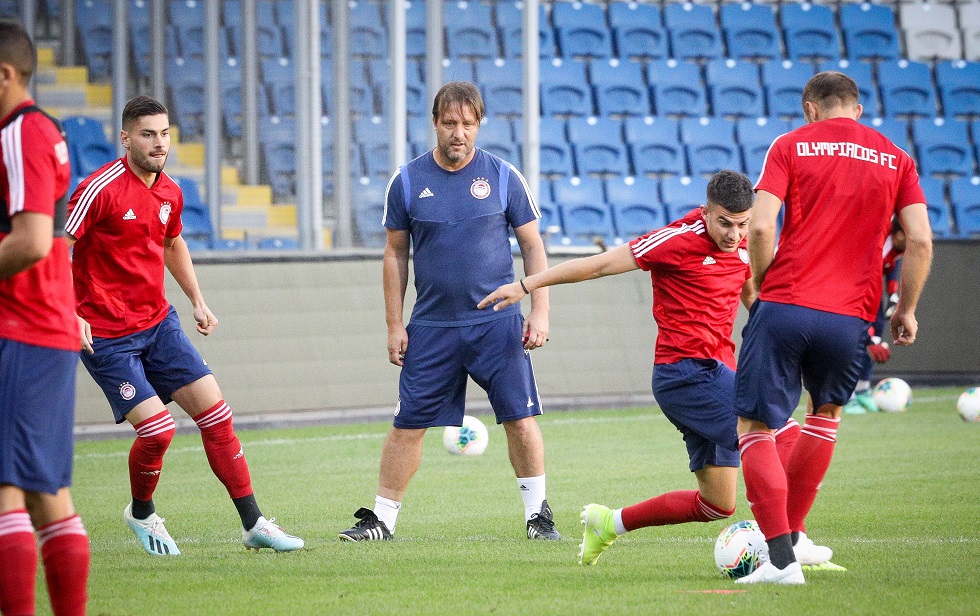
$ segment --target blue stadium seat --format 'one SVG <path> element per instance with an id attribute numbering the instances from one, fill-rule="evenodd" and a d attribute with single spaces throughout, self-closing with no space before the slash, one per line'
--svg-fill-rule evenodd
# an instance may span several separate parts
<path id="1" fill-rule="evenodd" d="M 952 227 L 950 215 L 945 198 L 945 186 L 944 182 L 933 177 L 925 176 L 920 178 L 920 185 L 925 196 L 930 225 L 934 236 L 945 237 L 952 235 Z"/>
<path id="2" fill-rule="evenodd" d="M 930 66 L 922 62 L 904 60 L 884 61 L 877 66 L 884 114 L 891 117 L 902 116 L 932 117 L 938 114 L 935 90 L 932 84 L 932 72 Z"/>
<path id="3" fill-rule="evenodd" d="M 294 143 L 288 142 L 265 142 L 261 146 L 267 179 L 272 188 L 273 194 L 276 199 L 288 198 L 295 194 L 295 180 L 296 156 Z"/>
<path id="4" fill-rule="evenodd" d="M 813 75 L 813 65 L 803 62 L 793 62 L 789 60 L 775 60 L 762 64 L 762 80 L 767 96 L 769 115 L 781 117 L 803 117 L 802 104 L 802 92 L 806 83 Z"/>
<path id="5" fill-rule="evenodd" d="M 563 236 L 564 232 L 559 211 L 556 205 L 548 194 L 542 194 L 541 198 L 537 203 L 541 216 L 539 220 L 539 229 L 542 235 L 547 236 L 553 235 L 558 237 Z M 544 185 L 541 190 L 544 190 Z"/>
<path id="6" fill-rule="evenodd" d="M 523 86 L 522 67 L 520 61 L 514 60 L 495 59 L 479 61 L 475 63 L 477 82 L 482 88 L 487 114 L 492 115 L 514 116 L 523 114 Z"/>
<path id="7" fill-rule="evenodd" d="M 185 244 L 190 252 L 194 253 L 209 250 L 211 250 L 210 242 L 204 240 L 192 238 L 185 238 L 184 239 Z"/>
<path id="8" fill-rule="evenodd" d="M 497 33 L 493 26 L 490 6 L 481 2 L 444 2 L 445 41 L 448 57 L 456 59 L 497 58 L 500 54 L 497 39 Z"/>
<path id="9" fill-rule="evenodd" d="M 264 15 L 262 6 L 264 4 L 269 4 L 274 6 L 275 10 L 275 22 L 282 26 L 293 23 L 295 19 L 294 7 L 293 0 L 259 0 L 260 19 Z M 320 22 L 326 24 L 326 19 Z"/>
<path id="10" fill-rule="evenodd" d="M 225 26 L 240 26 L 242 15 L 241 0 L 222 0 L 221 5 L 221 23 Z M 145 3 L 149 0 L 134 0 L 137 2 Z"/>
<path id="11" fill-rule="evenodd" d="M 757 117 L 766 115 L 765 108 L 765 97 L 759 79 L 758 67 L 753 63 L 731 59 L 717 59 L 706 62 L 706 83 L 711 99 L 714 116 L 737 117 Z"/>
<path id="12" fill-rule="evenodd" d="M 707 114 L 707 98 L 698 66 L 692 63 L 671 59 L 651 61 L 647 66 L 647 77 L 656 115 L 682 115 L 701 116 Z"/>
<path id="13" fill-rule="evenodd" d="M 851 59 L 879 59 L 896 60 L 900 57 L 899 42 L 900 36 L 896 28 L 894 11 L 889 5 L 865 3 L 859 4 L 845 4 L 840 7 L 839 17 L 847 49 L 847 57 Z"/>
<path id="14" fill-rule="evenodd" d="M 599 241 L 611 242 L 616 235 L 613 220 L 612 210 L 609 205 L 600 202 L 591 204 L 558 204 L 563 219 L 565 236 L 573 240 Z"/>
<path id="15" fill-rule="evenodd" d="M 168 5 L 169 15 L 171 24 L 179 26 L 196 26 L 200 27 L 205 21 L 204 8 L 204 4 L 195 0 L 169 0 Z"/>
<path id="16" fill-rule="evenodd" d="M 655 59 L 669 57 L 668 38 L 663 25 L 661 9 L 659 5 L 633 2 L 615 1 L 609 3 L 608 12 L 611 29 L 618 57 L 624 58 Z"/>
<path id="17" fill-rule="evenodd" d="M 575 175 L 572 151 L 567 142 L 564 120 L 554 118 L 542 117 L 539 124 L 540 147 L 540 171 L 543 176 L 554 177 L 566 177 Z M 514 122 L 514 134 L 519 142 L 523 133 L 523 122 L 519 120 Z"/>
<path id="18" fill-rule="evenodd" d="M 728 56 L 734 58 L 771 59 L 782 57 L 778 30 L 772 5 L 747 2 L 734 2 L 721 5 L 720 22 L 727 42 Z"/>
<path id="19" fill-rule="evenodd" d="M 950 184 L 950 199 L 952 203 L 956 219 L 958 234 L 962 237 L 974 237 L 980 234 L 980 177 L 954 179 Z"/>
<path id="20" fill-rule="evenodd" d="M 496 4 L 496 22 L 500 31 L 500 38 L 503 45 L 504 57 L 509 58 L 519 58 L 523 56 L 523 18 L 522 14 L 524 3 L 519 0 L 502 0 Z M 544 3 L 539 3 L 539 58 L 553 58 L 555 54 L 555 47 L 554 32 L 550 24 Z"/>
<path id="21" fill-rule="evenodd" d="M 826 61 L 817 65 L 817 71 L 826 71 L 830 70 L 842 72 L 854 79 L 859 89 L 860 102 L 864 108 L 863 115 L 868 116 L 878 116 L 881 112 L 881 108 L 878 89 L 872 74 L 872 65 L 868 62 L 842 59 L 837 61 Z"/>
<path id="22" fill-rule="evenodd" d="M 379 116 L 370 118 L 361 118 L 354 121 L 354 130 L 356 141 L 362 147 L 364 160 L 366 167 L 366 173 L 370 176 L 390 177 L 394 170 L 391 164 L 389 151 L 391 139 L 389 135 L 390 126 L 387 122 L 383 122 Z"/>
<path id="23" fill-rule="evenodd" d="M 912 133 L 921 175 L 943 175 L 972 176 L 974 172 L 974 157 L 967 122 L 962 120 L 938 118 L 923 118 L 912 121 Z"/>
<path id="24" fill-rule="evenodd" d="M 953 60 L 936 62 L 935 66 L 937 84 L 942 101 L 944 115 L 948 117 L 973 117 L 980 116 L 980 62 L 974 61 Z"/>
<path id="25" fill-rule="evenodd" d="M 589 66 L 599 115 L 610 116 L 645 116 L 651 114 L 651 108 L 648 89 L 644 83 L 642 65 L 634 61 L 614 59 L 610 61 L 596 60 Z"/>
<path id="26" fill-rule="evenodd" d="M 572 177 L 553 180 L 551 187 L 554 202 L 559 205 L 591 205 L 604 204 L 606 200 L 604 194 L 604 186 L 601 179 L 583 177 Z M 568 220 L 563 218 L 567 225 Z"/>
<path id="27" fill-rule="evenodd" d="M 259 119 L 259 141 L 265 143 L 294 143 L 296 138 L 296 127 L 294 119 L 287 119 L 274 116 L 269 116 Z"/>
<path id="28" fill-rule="evenodd" d="M 175 179 L 179 186 L 183 195 L 183 209 L 181 217 L 182 227 L 181 235 L 186 239 L 198 240 L 208 244 L 214 235 L 208 206 L 203 202 L 198 184 L 192 179 L 185 177 L 176 177 Z"/>
<path id="29" fill-rule="evenodd" d="M 585 65 L 577 61 L 556 59 L 552 61 L 542 60 L 540 67 L 541 108 L 543 115 L 558 116 L 576 115 L 583 116 L 593 115 L 592 92 L 585 77 Z"/>
<path id="30" fill-rule="evenodd" d="M 742 172 L 743 168 L 740 149 L 735 141 L 735 123 L 722 118 L 683 118 L 680 125 L 681 139 L 685 146 L 691 175 L 711 175 L 721 170 L 726 169 Z"/>
<path id="31" fill-rule="evenodd" d="M 110 77 L 111 63 L 110 59 L 113 51 L 112 38 L 112 25 L 113 5 L 109 0 L 84 0 L 77 3 L 76 10 L 76 25 L 90 78 L 97 80 L 102 80 Z"/>
<path id="32" fill-rule="evenodd" d="M 297 250 L 300 248 L 300 244 L 296 238 L 288 237 L 267 237 L 262 239 L 257 243 L 257 247 L 261 250 Z"/>
<path id="33" fill-rule="evenodd" d="M 221 71 L 221 89 L 220 100 L 224 130 L 227 137 L 232 138 L 240 138 L 242 134 L 242 114 L 243 110 L 241 73 L 235 70 Z M 261 84 L 257 84 L 255 98 L 258 112 L 260 117 L 265 117 L 271 115 L 271 111 L 266 89 Z"/>
<path id="34" fill-rule="evenodd" d="M 598 174 L 629 175 L 629 163 L 627 150 L 620 138 L 622 131 L 620 122 L 609 118 L 596 118 L 571 118 L 568 125 L 569 138 L 575 157 L 578 175 L 583 176 Z"/>
<path id="35" fill-rule="evenodd" d="M 66 117 L 62 122 L 67 138 L 72 170 L 72 175 L 84 178 L 90 175 L 107 163 L 117 158 L 115 149 L 107 139 L 103 123 L 95 118 L 83 116 Z"/>
<path id="36" fill-rule="evenodd" d="M 519 167 L 521 167 L 520 150 L 513 136 L 511 123 L 507 119 L 490 116 L 483 121 L 476 140 L 478 146 Z"/>
<path id="37" fill-rule="evenodd" d="M 351 54 L 355 56 L 374 57 L 388 57 L 388 44 L 387 31 L 379 4 L 368 0 L 351 2 L 349 13 L 350 32 L 349 49 Z"/>
<path id="38" fill-rule="evenodd" d="M 150 47 L 150 20 L 149 7 L 146 0 L 131 0 L 129 8 L 130 38 L 133 64 L 137 77 L 148 78 L 151 70 Z M 165 36 L 165 58 L 173 59 L 180 55 L 176 29 L 172 27 L 164 28 Z"/>
<path id="39" fill-rule="evenodd" d="M 766 154 L 773 141 L 779 136 L 789 131 L 790 127 L 788 123 L 776 117 L 763 117 L 759 118 L 748 118 L 737 121 L 735 126 L 736 130 L 737 140 L 740 145 L 746 174 L 750 179 L 755 179 L 760 175 Z"/>
<path id="40" fill-rule="evenodd" d="M 421 1 L 404 2 L 406 9 L 406 54 L 412 58 L 424 58 L 426 54 L 426 38 L 425 25 L 426 21 L 425 8 L 425 3 Z"/>
<path id="41" fill-rule="evenodd" d="M 679 139 L 678 121 L 665 117 L 629 118 L 625 121 L 626 142 L 631 155 L 636 176 L 653 175 L 683 175 L 687 172 L 683 147 Z"/>
<path id="42" fill-rule="evenodd" d="M 387 234 L 382 222 L 385 204 L 384 202 L 386 182 L 363 178 L 352 186 L 355 222 L 362 244 L 367 247 L 384 247 Z"/>
<path id="43" fill-rule="evenodd" d="M 679 176 L 671 178 L 667 178 L 661 181 L 661 194 L 667 213 L 669 222 L 680 219 L 692 209 L 706 202 L 707 179 L 699 176 L 687 177 Z"/>
<path id="44" fill-rule="evenodd" d="M 182 137 L 198 137 L 203 134 L 204 94 L 204 71 L 203 64 L 200 59 L 190 58 L 176 58 L 171 64 L 170 77 L 171 75 L 170 88 L 172 119 L 176 119 L 176 123 L 180 129 Z"/>
<path id="45" fill-rule="evenodd" d="M 247 245 L 244 241 L 235 239 L 214 238 L 210 243 L 210 249 L 217 251 L 238 251 L 247 249 Z"/>
<path id="46" fill-rule="evenodd" d="M 908 136 L 908 124 L 905 120 L 893 118 L 872 118 L 862 116 L 859 121 L 873 128 L 884 135 L 900 148 L 910 155 L 912 154 L 912 143 Z"/>
<path id="47" fill-rule="evenodd" d="M 431 108 L 427 100 L 427 93 L 419 69 L 419 62 L 408 60 L 406 68 L 406 104 L 408 114 L 414 116 L 428 116 L 431 112 Z M 389 59 L 371 59 L 367 63 L 368 83 L 372 86 L 380 108 L 378 113 L 382 116 L 390 116 L 390 81 L 391 65 Z"/>
<path id="48" fill-rule="evenodd" d="M 375 114 L 374 101 L 374 91 L 367 80 L 365 62 L 361 60 L 351 60 L 349 69 L 350 81 L 349 108 L 352 113 L 362 116 Z M 334 82 L 332 65 L 328 63 L 321 63 L 321 92 L 328 115 L 332 114 L 333 106 L 333 98 Z M 286 73 L 291 74 L 291 70 Z"/>
<path id="49" fill-rule="evenodd" d="M 580 2 L 553 2 L 552 7 L 552 19 L 562 57 L 569 59 L 576 57 L 595 58 L 609 58 L 612 54 L 611 34 L 606 24 L 606 13 L 600 5 Z"/>
<path id="50" fill-rule="evenodd" d="M 823 4 L 787 2 L 780 5 L 780 20 L 784 34 L 787 56 L 793 60 L 836 60 L 841 57 L 840 38 L 832 8 Z"/>
<path id="51" fill-rule="evenodd" d="M 676 59 L 710 59 L 722 56 L 722 35 L 716 24 L 714 12 L 709 4 L 667 3 L 664 8 L 664 20 L 671 44 L 671 56 Z"/>
<path id="52" fill-rule="evenodd" d="M 281 57 L 288 56 L 285 38 L 282 28 L 274 23 L 259 23 L 257 26 L 257 50 L 260 57 L 263 58 L 275 59 Z M 240 50 L 240 42 L 243 37 L 240 24 L 239 26 L 231 26 L 228 28 L 232 40 L 239 42 L 236 51 Z"/>
<path id="53" fill-rule="evenodd" d="M 619 236 L 626 239 L 634 238 L 665 225 L 667 222 L 664 209 L 659 197 L 659 182 L 655 179 L 643 177 L 610 178 L 606 183 L 606 196 L 614 215 L 614 222 Z"/>

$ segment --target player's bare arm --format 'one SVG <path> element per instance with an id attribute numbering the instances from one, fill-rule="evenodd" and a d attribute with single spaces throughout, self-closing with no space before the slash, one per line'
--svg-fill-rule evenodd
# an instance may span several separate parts
<path id="1" fill-rule="evenodd" d="M 550 309 L 549 295 L 547 289 L 543 288 L 531 293 L 531 310 L 524 324 L 523 338 L 525 349 L 531 350 L 542 346 L 547 342 L 550 329 L 549 315 Z M 534 220 L 515 229 L 515 235 L 521 250 L 524 266 L 525 276 L 532 275 L 547 269 L 547 256 L 543 241 L 540 236 L 538 220 Z"/>
<path id="2" fill-rule="evenodd" d="M 748 278 L 743 286 L 740 296 L 741 302 L 746 309 L 750 309 L 752 305 L 758 297 L 758 292 L 753 282 L 752 278 Z"/>
<path id="3" fill-rule="evenodd" d="M 198 332 L 206 336 L 210 334 L 218 324 L 218 320 L 206 305 L 193 266 L 189 250 L 183 238 L 179 235 L 174 238 L 165 238 L 164 243 L 164 262 L 168 270 L 191 302 L 193 309 L 193 314 Z"/>
<path id="4" fill-rule="evenodd" d="M 569 260 L 523 279 L 524 286 L 532 293 L 540 288 L 560 284 L 574 283 L 622 273 L 639 269 L 628 244 L 624 244 L 609 251 L 595 255 Z M 500 287 L 481 301 L 477 306 L 482 309 L 491 306 L 496 310 L 518 302 L 526 295 L 520 281 L 500 286 Z"/>
<path id="5" fill-rule="evenodd" d="M 761 288 L 766 272 L 774 259 L 775 253 L 777 222 L 778 214 L 782 206 L 782 200 L 767 191 L 759 190 L 756 194 L 753 207 L 753 211 L 749 225 L 748 240 L 748 247 L 753 281 L 756 291 Z"/>
<path id="6" fill-rule="evenodd" d="M 48 255 L 51 249 L 53 241 L 53 217 L 35 212 L 22 211 L 14 216 L 11 221 L 11 231 L 0 243 L 0 280 L 6 279 L 18 273 L 28 269 Z"/>
<path id="7" fill-rule="evenodd" d="M 83 317 L 76 315 L 80 331 L 81 345 L 81 349 L 90 354 L 94 354 L 93 343 L 93 338 L 90 324 Z M 72 234 L 66 234 L 66 238 L 69 250 L 77 240 Z M 69 269 L 70 276 L 74 277 L 71 269 Z"/>
<path id="8" fill-rule="evenodd" d="M 383 286 L 388 334 L 387 347 L 390 363 L 399 366 L 403 365 L 408 343 L 408 335 L 403 321 L 404 299 L 408 282 L 408 271 L 410 236 L 409 231 L 388 229 L 383 261 Z"/>
<path id="9" fill-rule="evenodd" d="M 917 333 L 917 321 L 915 317 L 916 306 L 929 273 L 932 259 L 932 233 L 926 206 L 919 203 L 906 206 L 899 213 L 899 219 L 906 236 L 906 245 L 903 260 L 898 303 L 890 320 L 890 325 L 894 343 L 901 346 L 912 344 L 915 340 Z"/>

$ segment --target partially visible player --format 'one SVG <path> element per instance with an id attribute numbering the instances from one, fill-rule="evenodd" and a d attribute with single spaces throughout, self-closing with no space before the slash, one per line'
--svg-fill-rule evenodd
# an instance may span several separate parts
<path id="1" fill-rule="evenodd" d="M 732 333 L 740 299 L 747 309 L 754 300 L 745 239 L 751 214 L 753 196 L 751 183 L 743 174 L 722 170 L 709 181 L 705 204 L 672 223 L 605 253 L 568 261 L 499 288 L 481 301 L 479 307 L 504 308 L 521 300 L 527 291 L 552 285 L 578 282 L 642 269 L 650 272 L 653 291 L 653 314 L 658 326 L 652 382 L 653 392 L 665 416 L 683 436 L 698 489 L 671 491 L 628 507 L 613 510 L 598 504 L 587 504 L 582 513 L 584 533 L 578 562 L 592 566 L 619 535 L 644 527 L 717 520 L 729 517 L 735 512 L 737 475 L 739 465 L 734 404 L 735 360 Z"/>
<path id="2" fill-rule="evenodd" d="M 876 321 L 869 330 L 870 339 L 867 348 L 868 354 L 862 358 L 861 369 L 854 395 L 843 408 L 844 414 L 862 414 L 879 410 L 873 398 L 871 387 L 875 364 L 885 364 L 891 359 L 891 349 L 885 338 L 888 320 L 897 306 L 902 255 L 905 249 L 905 235 L 896 217 L 892 222 L 890 233 L 883 246 L 883 275 L 885 288 L 883 301 L 880 305 Z"/>
<path id="3" fill-rule="evenodd" d="M 36 50 L 25 29 L 17 22 L 0 19 L 0 259 L 0 613 L 7 615 L 34 614 L 39 543 L 52 610 L 56 616 L 85 614 L 90 553 L 86 530 L 72 503 L 70 489 L 73 460 L 75 380 L 80 334 L 75 316 L 68 250 L 64 229 L 70 172 L 68 150 L 59 124 L 36 107 L 27 88 L 36 65 Z"/>
<path id="4" fill-rule="evenodd" d="M 73 269 L 78 315 L 87 331 L 81 360 L 108 399 L 117 423 L 130 422 L 137 434 L 128 459 L 132 499 L 122 515 L 150 555 L 178 555 L 180 551 L 157 514 L 152 496 L 159 481 L 165 453 L 175 432 L 175 422 L 165 404 L 174 401 L 198 424 L 209 464 L 232 498 L 243 525 L 242 538 L 245 548 L 290 551 L 303 547 L 303 540 L 289 535 L 261 513 L 253 492 L 248 465 L 232 424 L 232 413 L 209 367 L 182 331 L 176 311 L 164 295 L 164 270 L 165 266 L 191 302 L 198 332 L 208 336 L 219 323 L 204 301 L 188 249 L 180 234 L 183 199 L 179 186 L 163 171 L 170 145 L 170 127 L 167 109 L 153 98 L 139 96 L 129 101 L 123 110 L 121 140 L 127 154 L 96 171 L 78 186 L 69 205 L 67 231 L 74 246 Z"/>
<path id="5" fill-rule="evenodd" d="M 749 235 L 749 252 L 754 283 L 760 292 L 743 333 L 736 384 L 739 446 L 748 502 L 769 546 L 769 561 L 736 583 L 805 584 L 805 577 L 793 549 L 831 461 L 842 410 L 857 382 L 861 357 L 867 353 L 867 329 L 874 320 L 881 297 L 882 250 L 891 217 L 897 215 L 907 238 L 898 302 L 890 321 L 895 345 L 913 344 L 918 330 L 915 311 L 931 262 L 931 233 L 925 201 L 912 158 L 881 134 L 856 122 L 862 112 L 856 83 L 843 73 L 827 71 L 813 76 L 803 89 L 802 103 L 807 124 L 777 138 L 770 147 L 758 184 Z M 812 399 L 812 409 L 784 469 L 773 434 L 793 412 L 801 397 L 801 382 Z M 785 200 L 785 217 L 776 252 L 776 220 Z"/>

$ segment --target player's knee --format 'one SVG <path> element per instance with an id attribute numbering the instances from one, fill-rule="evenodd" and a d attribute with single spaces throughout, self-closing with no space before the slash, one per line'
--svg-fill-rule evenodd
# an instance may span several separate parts
<path id="1" fill-rule="evenodd" d="M 725 519 L 734 515 L 736 507 L 734 495 L 730 498 L 714 498 L 715 502 L 710 502 L 702 497 L 699 492 L 697 499 L 698 515 L 699 521 L 707 522 Z"/>
<path id="2" fill-rule="evenodd" d="M 139 435 L 138 440 L 139 444 L 144 450 L 151 451 L 160 455 L 166 452 L 170 445 L 175 434 L 175 428 L 171 428 L 154 434 L 146 435 Z"/>

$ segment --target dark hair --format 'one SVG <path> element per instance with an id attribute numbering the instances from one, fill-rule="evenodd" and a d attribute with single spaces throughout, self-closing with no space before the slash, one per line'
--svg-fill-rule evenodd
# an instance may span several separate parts
<path id="1" fill-rule="evenodd" d="M 808 81 L 803 90 L 802 97 L 803 102 L 809 101 L 817 105 L 820 109 L 824 110 L 847 104 L 857 104 L 859 100 L 859 90 L 854 80 L 846 74 L 835 71 L 823 71 L 815 75 Z"/>
<path id="2" fill-rule="evenodd" d="M 122 124 L 123 130 L 127 130 L 135 122 L 141 118 L 148 116 L 162 115 L 169 115 L 167 108 L 161 103 L 154 99 L 148 96 L 140 95 L 128 101 L 123 111 L 122 118 Z"/>
<path id="3" fill-rule="evenodd" d="M 19 81 L 21 85 L 27 86 L 35 70 L 37 61 L 36 49 L 25 28 L 17 21 L 9 19 L 0 19 L 0 63 L 9 64 L 15 68 L 19 76 Z"/>
<path id="4" fill-rule="evenodd" d="M 453 106 L 469 106 L 473 111 L 478 121 L 483 121 L 485 110 L 484 104 L 478 88 L 473 84 L 469 82 L 453 81 L 442 86 L 435 97 L 432 109 L 432 118 L 437 121 L 442 112 Z"/>
<path id="5" fill-rule="evenodd" d="M 754 195 L 752 184 L 744 174 L 729 170 L 721 170 L 712 177 L 707 186 L 707 198 L 708 204 L 716 204 L 722 207 L 730 213 L 742 213 L 752 208 Z"/>

